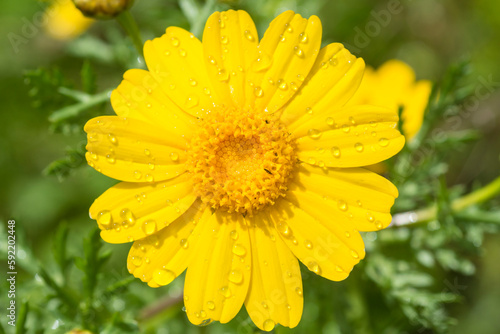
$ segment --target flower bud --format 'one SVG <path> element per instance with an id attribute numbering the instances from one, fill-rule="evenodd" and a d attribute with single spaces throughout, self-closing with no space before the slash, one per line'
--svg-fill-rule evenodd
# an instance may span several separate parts
<path id="1" fill-rule="evenodd" d="M 73 0 L 75 5 L 85 16 L 94 18 L 103 19 L 107 19 L 112 18 L 118 15 L 129 8 L 130 8 L 134 1 L 135 0 Z"/>

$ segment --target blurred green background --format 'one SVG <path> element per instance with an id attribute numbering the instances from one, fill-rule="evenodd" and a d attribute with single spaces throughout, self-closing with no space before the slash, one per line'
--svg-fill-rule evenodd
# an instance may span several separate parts
<path id="1" fill-rule="evenodd" d="M 66 307 L 55 299 L 39 274 L 40 266 L 59 280 L 52 250 L 58 228 L 64 222 L 69 227 L 68 252 L 71 256 L 83 256 L 83 239 L 96 225 L 89 219 L 88 209 L 94 199 L 115 182 L 85 165 L 46 175 L 44 171 L 54 161 L 61 159 L 77 167 L 79 154 L 72 160 L 64 160 L 66 149 L 79 150 L 86 140 L 80 125 L 92 116 L 112 112 L 108 103 L 86 111 L 66 123 L 54 124 L 47 119 L 54 110 L 68 104 L 68 100 L 56 92 L 57 84 L 63 83 L 80 90 L 82 67 L 89 66 L 95 78 L 97 93 L 117 87 L 126 68 L 143 66 L 129 40 L 115 20 L 99 21 L 80 37 L 66 41 L 53 40 L 39 25 L 29 36 L 23 35 L 26 24 L 46 8 L 47 2 L 29 1 L 1 1 L 0 8 L 0 98 L 1 103 L 0 166 L 1 192 L 0 219 L 5 226 L 8 219 L 16 219 L 18 235 L 18 302 L 30 300 L 27 324 L 28 333 L 64 333 L 77 326 L 68 319 Z M 323 45 L 333 42 L 343 42 L 349 50 L 375 68 L 390 58 L 402 59 L 415 69 L 417 77 L 439 81 L 451 63 L 470 59 L 470 73 L 465 83 L 474 88 L 484 82 L 491 82 L 489 94 L 458 127 L 477 130 L 480 138 L 462 145 L 447 157 L 445 179 L 448 185 L 463 185 L 467 190 L 475 184 L 484 184 L 498 176 L 500 148 L 500 68 L 498 64 L 500 53 L 500 3 L 494 0 L 344 1 L 310 0 L 220 1 L 210 8 L 203 1 L 137 0 L 131 10 L 145 40 L 160 36 L 167 26 L 174 25 L 189 29 L 198 21 L 206 19 L 202 9 L 238 8 L 247 10 L 255 21 L 261 37 L 272 18 L 286 9 L 292 9 L 304 16 L 318 15 L 323 23 Z M 460 297 L 459 302 L 442 306 L 457 321 L 456 325 L 440 327 L 411 320 L 401 303 L 382 300 L 384 290 L 367 280 L 361 266 L 344 282 L 331 282 L 304 271 L 305 312 L 299 327 L 292 331 L 278 327 L 275 332 L 356 333 L 500 333 L 500 235 L 488 232 L 480 248 L 464 256 L 475 270 L 425 270 L 436 280 L 429 289 L 436 293 L 456 292 Z M 189 325 L 178 299 L 183 279 L 179 278 L 170 286 L 152 290 L 136 279 L 124 289 L 95 301 L 97 309 L 105 307 L 108 313 L 98 322 L 106 324 L 118 313 L 130 327 L 115 332 L 133 332 L 144 309 L 166 299 L 174 304 L 159 315 L 139 322 L 141 330 L 151 333 L 251 333 L 255 331 L 244 310 L 228 325 L 213 324 L 207 327 Z M 116 282 L 127 278 L 126 257 L 129 245 L 103 245 L 113 253 L 101 276 Z M 47 92 L 41 92 L 32 81 L 41 80 L 41 74 L 24 75 L 43 66 L 52 74 L 60 70 L 61 78 L 55 75 L 47 79 Z M 82 289 L 82 274 L 75 269 L 69 275 L 75 290 Z M 2 312 L 1 325 L 8 331 L 4 314 L 7 286 L 2 279 Z M 385 240 L 369 234 L 367 261 L 371 260 L 370 245 Z M 25 37 L 20 45 L 12 46 L 12 33 Z M 389 6 L 397 6 L 399 12 L 386 17 L 380 14 L 388 11 Z M 52 318 L 43 314 L 44 307 L 52 311 Z M 414 253 L 409 253 L 404 261 L 412 262 Z M 415 233 L 403 229 L 395 234 Z"/>

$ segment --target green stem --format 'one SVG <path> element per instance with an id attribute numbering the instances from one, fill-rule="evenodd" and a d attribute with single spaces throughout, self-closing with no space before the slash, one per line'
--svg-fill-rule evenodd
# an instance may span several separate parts
<path id="1" fill-rule="evenodd" d="M 494 197 L 500 193 L 500 177 L 498 177 L 487 185 L 473 192 L 452 201 L 451 206 L 452 212 L 457 213 L 475 204 L 482 203 Z M 396 214 L 394 215 L 390 227 L 396 227 L 429 222 L 437 218 L 438 209 L 436 203 L 426 208 L 419 210 Z"/>
<path id="2" fill-rule="evenodd" d="M 199 38 L 201 38 L 202 33 L 206 20 L 212 13 L 217 2 L 216 0 L 207 0 L 205 4 L 201 10 L 197 18 L 188 18 L 190 19 L 191 31 L 193 34 Z"/>
<path id="3" fill-rule="evenodd" d="M 87 95 L 83 93 L 77 99 L 76 96 L 72 96 L 81 102 L 68 106 L 53 112 L 49 117 L 49 122 L 59 122 L 66 119 L 74 117 L 78 115 L 83 111 L 94 106 L 107 101 L 111 92 L 112 91 L 105 91 L 95 95 Z M 60 93 L 68 95 L 66 91 L 60 91 Z"/>
<path id="4" fill-rule="evenodd" d="M 143 58 L 143 44 L 139 29 L 135 20 L 131 14 L 128 10 L 123 12 L 116 18 L 118 22 L 128 35 L 131 39 L 139 55 Z"/>

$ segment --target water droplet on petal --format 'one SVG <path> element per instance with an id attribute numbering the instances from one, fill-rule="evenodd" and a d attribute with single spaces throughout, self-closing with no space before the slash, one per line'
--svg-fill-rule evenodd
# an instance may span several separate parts
<path id="1" fill-rule="evenodd" d="M 268 319 L 264 321 L 263 326 L 264 331 L 268 331 L 268 332 L 273 330 L 275 326 L 275 322 L 273 320 L 269 319 Z"/>
<path id="2" fill-rule="evenodd" d="M 317 139 L 321 137 L 322 132 L 320 130 L 316 129 L 309 129 L 308 132 L 308 136 L 313 139 Z"/>
<path id="3" fill-rule="evenodd" d="M 303 32 L 304 33 L 299 34 L 299 42 L 304 44 L 308 42 L 308 37 L 307 33 Z"/>
<path id="4" fill-rule="evenodd" d="M 278 80 L 277 85 L 278 83 L 278 88 L 282 90 L 286 90 L 288 87 L 286 83 L 282 80 L 280 80 L 282 79 Z"/>
<path id="5" fill-rule="evenodd" d="M 229 72 L 228 72 L 224 69 L 219 69 L 217 76 L 218 80 L 222 82 L 229 80 Z"/>
<path id="6" fill-rule="evenodd" d="M 228 44 L 229 40 L 228 40 L 227 36 L 221 36 L 221 43 L 224 44 Z"/>
<path id="7" fill-rule="evenodd" d="M 302 296 L 303 292 L 301 288 L 299 287 L 298 286 L 295 290 L 296 293 L 300 296 Z"/>
<path id="8" fill-rule="evenodd" d="M 107 210 L 102 210 L 104 211 L 99 212 L 97 218 L 97 222 L 101 225 L 105 227 L 109 226 L 112 222 L 113 222 L 111 213 Z"/>
<path id="9" fill-rule="evenodd" d="M 301 57 L 305 56 L 304 55 L 304 52 L 302 50 L 299 46 L 295 46 L 294 48 L 294 52 L 296 56 Z"/>
<path id="10" fill-rule="evenodd" d="M 116 160 L 113 154 L 108 154 L 107 156 L 106 154 L 106 159 L 108 163 L 113 164 L 117 161 Z"/>
<path id="11" fill-rule="evenodd" d="M 240 270 L 236 269 L 234 270 L 232 270 L 229 275 L 229 281 L 236 284 L 240 284 L 243 280 L 243 275 Z"/>
<path id="12" fill-rule="evenodd" d="M 332 156 L 336 158 L 340 158 L 341 154 L 340 148 L 335 146 L 331 148 L 331 152 Z"/>
<path id="13" fill-rule="evenodd" d="M 132 225 L 134 224 L 136 220 L 134 215 L 132 211 L 130 209 L 126 208 L 124 208 L 120 213 L 121 218 L 127 223 L 127 224 Z"/>
<path id="14" fill-rule="evenodd" d="M 343 272 L 343 270 L 340 266 L 336 265 L 335 268 L 337 272 Z"/>
<path id="15" fill-rule="evenodd" d="M 245 36 L 247 40 L 252 41 L 254 40 L 254 38 L 250 31 L 249 30 L 245 30 L 244 35 Z"/>
<path id="16" fill-rule="evenodd" d="M 351 253 L 352 256 L 356 259 L 360 258 L 359 257 L 358 253 L 356 251 L 352 250 Z"/>
<path id="17" fill-rule="evenodd" d="M 246 250 L 244 246 L 238 243 L 236 245 L 235 243 L 232 249 L 232 252 L 236 255 L 240 256 L 244 256 L 246 254 Z"/>
<path id="18" fill-rule="evenodd" d="M 333 118 L 332 117 L 328 117 L 326 120 L 327 125 L 332 126 L 334 126 L 335 122 Z"/>
<path id="19" fill-rule="evenodd" d="M 136 170 L 135 172 L 134 170 L 134 178 L 137 180 L 141 179 L 142 175 L 142 174 L 141 172 Z"/>
<path id="20" fill-rule="evenodd" d="M 260 86 L 256 86 L 254 89 L 254 95 L 257 97 L 262 97 L 263 95 L 263 91 L 261 87 Z"/>
<path id="21" fill-rule="evenodd" d="M 215 303 L 212 301 L 208 301 L 207 304 L 207 308 L 210 310 L 214 310 L 215 308 Z"/>
<path id="22" fill-rule="evenodd" d="M 361 152 L 365 149 L 364 148 L 363 144 L 359 143 L 355 143 L 355 145 L 354 146 L 357 152 Z"/>
<path id="23" fill-rule="evenodd" d="M 348 207 L 347 203 L 345 201 L 341 200 L 339 200 L 337 204 L 337 205 L 339 209 L 339 210 L 343 211 L 347 211 Z"/>
<path id="24" fill-rule="evenodd" d="M 199 98 L 195 96 L 189 96 L 186 101 L 186 108 L 191 108 L 196 107 L 199 103 Z"/>
<path id="25" fill-rule="evenodd" d="M 99 140 L 98 135 L 96 132 L 90 132 L 87 137 L 89 142 L 97 142 Z"/>
<path id="26" fill-rule="evenodd" d="M 345 232 L 345 235 L 348 239 L 350 237 L 350 233 L 349 232 Z"/>
<path id="27" fill-rule="evenodd" d="M 179 54 L 181 57 L 185 57 L 187 54 L 186 50 L 185 50 L 181 48 L 179 50 Z"/>
<path id="28" fill-rule="evenodd" d="M 313 248 L 313 245 L 311 241 L 310 240 L 306 240 L 304 241 L 306 248 L 311 249 Z"/>
<path id="29" fill-rule="evenodd" d="M 379 141 L 379 145 L 383 147 L 387 147 L 389 144 L 389 140 L 386 138 L 380 138 Z"/>
<path id="30" fill-rule="evenodd" d="M 158 284 L 163 286 L 168 284 L 172 282 L 176 277 L 176 276 L 172 271 L 164 269 L 156 270 L 153 274 L 153 280 Z"/>
<path id="31" fill-rule="evenodd" d="M 290 227 L 284 221 L 280 221 L 277 226 L 278 231 L 284 236 L 286 237 L 290 237 L 292 235 L 292 231 Z"/>
<path id="32" fill-rule="evenodd" d="M 178 153 L 174 152 L 173 152 L 171 153 L 170 154 L 170 158 L 173 162 L 177 162 L 179 160 L 179 156 Z"/>
<path id="33" fill-rule="evenodd" d="M 373 215 L 369 212 L 367 212 L 366 217 L 367 215 L 367 219 L 369 222 L 373 222 L 374 220 L 374 219 Z"/>
<path id="34" fill-rule="evenodd" d="M 153 175 L 147 174 L 145 176 L 146 181 L 149 182 L 153 182 L 154 180 L 154 179 Z"/>
<path id="35" fill-rule="evenodd" d="M 172 37 L 170 41 L 172 46 L 177 47 L 180 45 L 180 41 L 175 37 Z"/>
<path id="36" fill-rule="evenodd" d="M 186 239 L 181 239 L 180 242 L 181 247 L 185 249 L 187 249 L 189 247 L 188 240 Z"/>
<path id="37" fill-rule="evenodd" d="M 259 72 L 263 71 L 267 69 L 271 66 L 273 59 L 266 54 L 261 52 L 260 52 L 258 56 L 254 62 L 252 63 L 251 67 L 254 72 Z"/>
<path id="38" fill-rule="evenodd" d="M 309 270 L 310 270 L 317 274 L 321 274 L 321 270 L 317 262 L 313 261 L 310 261 L 307 265 Z"/>
<path id="39" fill-rule="evenodd" d="M 142 263 L 142 258 L 139 256 L 132 256 L 131 259 L 132 264 L 136 266 L 137 267 L 139 267 Z"/>
<path id="40" fill-rule="evenodd" d="M 225 286 L 221 288 L 220 287 L 219 292 L 226 298 L 230 298 L 231 296 L 231 292 L 228 286 Z"/>
<path id="41" fill-rule="evenodd" d="M 230 235 L 231 239 L 236 240 L 237 240 L 239 236 L 237 231 L 235 230 L 234 230 L 230 232 Z"/>
<path id="42" fill-rule="evenodd" d="M 144 222 L 142 228 L 146 235 L 150 235 L 156 232 L 157 226 L 156 227 L 156 222 L 153 220 L 149 220 Z"/>

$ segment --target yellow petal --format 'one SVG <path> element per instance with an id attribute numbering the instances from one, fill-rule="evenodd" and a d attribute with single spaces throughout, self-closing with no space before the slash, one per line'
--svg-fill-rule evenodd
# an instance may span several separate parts
<path id="1" fill-rule="evenodd" d="M 160 85 L 164 93 L 182 109 L 195 116 L 202 116 L 209 108 L 213 107 L 215 100 L 214 91 L 209 80 L 203 58 L 203 51 L 201 42 L 192 34 L 183 29 L 175 27 L 169 27 L 164 35 L 158 38 L 146 42 L 144 46 L 144 55 L 149 71 Z"/>
<path id="2" fill-rule="evenodd" d="M 86 17 L 77 9 L 71 0 L 59 0 L 53 2 L 44 15 L 44 19 L 47 19 L 47 23 L 43 27 L 50 36 L 56 39 L 63 40 L 67 40 L 72 39 L 78 36 L 88 29 L 90 25 L 94 22 L 94 20 Z"/>
<path id="3" fill-rule="evenodd" d="M 162 89 L 159 82 L 148 71 L 137 69 L 133 69 L 125 72 L 124 79 L 118 87 L 111 93 L 111 102 L 114 110 L 117 115 L 123 117 L 131 117 L 143 121 L 148 122 L 154 125 L 166 128 L 179 136 L 190 138 L 196 118 L 186 113 L 174 103 Z"/>
<path id="4" fill-rule="evenodd" d="M 231 10 L 221 13 L 217 12 L 211 15 L 207 21 L 204 32 L 203 37 L 204 58 L 212 84 L 218 95 L 228 104 L 240 108 L 247 104 L 247 98 L 245 97 L 246 73 L 249 68 L 250 63 L 256 59 L 258 39 L 258 35 L 254 24 L 250 16 L 244 11 L 236 11 Z M 249 97 L 252 101 L 254 97 L 252 93 Z"/>
<path id="5" fill-rule="evenodd" d="M 395 112 L 383 107 L 365 106 L 348 106 L 329 115 L 320 115 L 313 117 L 308 121 L 298 125 L 292 133 L 296 138 L 299 159 L 304 162 L 322 167 L 357 167 L 369 165 L 388 159 L 400 151 L 404 145 L 405 139 L 397 129 L 398 116 Z"/>
<path id="6" fill-rule="evenodd" d="M 97 221 L 101 230 L 101 237 L 108 243 L 122 243 L 129 242 L 143 238 L 159 231 L 181 216 L 196 200 L 190 180 L 189 174 L 186 173 L 174 179 L 155 183 L 134 183 L 122 182 L 110 188 L 94 201 L 90 209 L 90 216 Z"/>
<path id="7" fill-rule="evenodd" d="M 320 49 L 322 29 L 320 19 L 312 15 L 308 20 L 291 11 L 286 11 L 272 21 L 258 47 L 258 54 L 249 71 L 247 90 L 253 93 L 258 92 L 260 96 L 255 100 L 255 106 L 259 109 L 274 112 L 287 103 L 302 85 L 317 57 Z"/>
<path id="8" fill-rule="evenodd" d="M 299 264 L 296 258 L 278 235 L 267 215 L 262 214 L 249 219 L 250 225 L 249 231 L 252 247 L 252 276 L 248 294 L 245 302 L 245 306 L 251 319 L 261 330 L 268 331 L 277 323 L 287 327 L 294 328 L 299 322 L 302 314 L 303 306 L 302 282 Z"/>
<path id="9" fill-rule="evenodd" d="M 322 48 L 303 86 L 299 92 L 289 103 L 281 116 L 281 121 L 289 126 L 287 127 L 292 131 L 303 123 L 309 121 L 311 118 L 320 117 L 324 120 L 347 102 L 356 91 L 361 81 L 363 75 L 364 63 L 363 59 L 354 56 L 339 43 L 335 43 Z"/>
<path id="10" fill-rule="evenodd" d="M 115 116 L 103 116 L 94 118 L 87 122 L 84 128 L 88 135 L 87 153 L 86 157 L 89 164 L 98 171 L 106 175 L 119 180 L 131 182 L 149 182 L 166 180 L 177 176 L 185 171 L 186 152 L 187 140 L 175 134 L 175 122 L 164 124 L 161 128 L 155 125 L 131 118 L 127 118 Z"/>
<path id="11" fill-rule="evenodd" d="M 290 190 L 297 197 L 315 198 L 319 203 L 326 202 L 330 208 L 328 214 L 335 214 L 335 218 L 331 223 L 349 226 L 359 231 L 370 231 L 379 230 L 388 226 L 391 221 L 390 210 L 398 193 L 397 188 L 389 181 L 381 176 L 363 168 L 322 169 L 304 164 L 299 167 Z"/>
<path id="12" fill-rule="evenodd" d="M 210 319 L 226 323 L 232 319 L 239 311 L 247 294 L 251 273 L 251 252 L 248 229 L 241 214 L 227 214 L 218 210 L 206 223 L 204 227 L 194 232 L 191 238 L 198 245 L 195 251 L 197 255 L 190 264 L 187 271 L 184 290 L 186 311 L 189 319 L 194 325 L 206 322 Z"/>
<path id="13" fill-rule="evenodd" d="M 338 281 L 346 279 L 353 267 L 365 256 L 364 245 L 359 233 L 350 226 L 345 226 L 336 222 L 335 212 L 324 206 L 317 206 L 314 202 L 317 198 L 301 198 L 299 203 L 294 192 L 289 192 L 285 200 L 279 200 L 270 212 L 271 217 L 281 238 L 299 260 L 307 266 L 309 270 L 321 276 L 331 280 Z M 349 233 L 349 238 L 345 233 Z"/>
<path id="14" fill-rule="evenodd" d="M 431 81 L 421 80 L 409 89 L 404 98 L 404 108 L 401 116 L 403 123 L 403 131 L 407 139 L 410 140 L 417 134 L 421 127 L 424 119 L 424 114 L 432 87 Z"/>
<path id="15" fill-rule="evenodd" d="M 149 285 L 155 287 L 167 285 L 182 273 L 186 269 L 193 254 L 194 245 L 191 242 L 190 236 L 196 225 L 203 224 L 210 215 L 210 210 L 203 210 L 200 206 L 200 202 L 195 202 L 187 211 L 173 222 L 168 227 L 161 230 L 156 233 L 138 241 L 135 241 L 129 252 L 127 263 L 129 272 Z"/>

